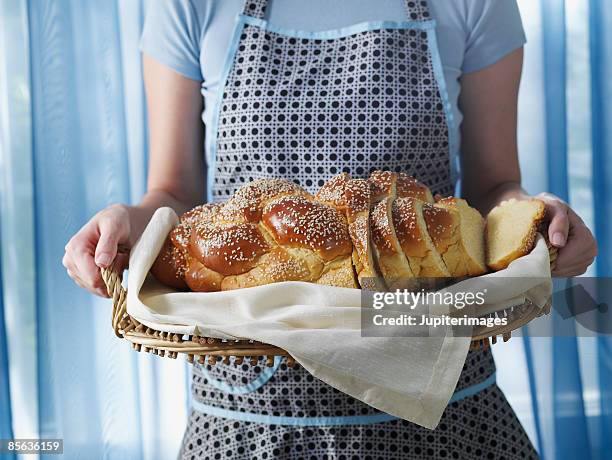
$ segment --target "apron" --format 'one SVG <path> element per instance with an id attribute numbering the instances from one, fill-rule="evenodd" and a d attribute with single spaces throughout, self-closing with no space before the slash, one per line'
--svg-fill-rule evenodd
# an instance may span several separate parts
<path id="1" fill-rule="evenodd" d="M 224 201 L 241 185 L 260 178 L 281 177 L 295 181 L 312 193 L 336 173 L 347 172 L 354 177 L 366 177 L 372 170 L 381 169 L 408 172 L 430 187 L 433 193 L 452 195 L 457 172 L 449 153 L 456 151 L 452 115 L 436 41 L 435 21 L 431 20 L 426 0 L 405 0 L 407 21 L 367 22 L 332 31 L 312 32 L 275 28 L 265 20 L 267 0 L 247 0 L 235 28 L 224 69 L 222 89 L 213 118 L 214 139 L 208 139 L 208 201 Z M 438 428 L 432 431 L 383 413 L 313 377 L 300 366 L 290 369 L 277 358 L 273 367 L 235 363 L 194 366 L 192 411 L 180 454 L 183 459 L 204 458 L 294 459 L 303 458 L 537 458 L 536 452 L 500 390 L 495 386 L 495 366 L 489 349 L 469 353 L 455 392 Z"/>

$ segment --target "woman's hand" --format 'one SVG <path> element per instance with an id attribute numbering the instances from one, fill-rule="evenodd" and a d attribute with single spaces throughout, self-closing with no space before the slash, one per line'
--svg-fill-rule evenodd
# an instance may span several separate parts
<path id="1" fill-rule="evenodd" d="M 535 197 L 545 202 L 547 217 L 549 221 L 548 236 L 551 244 L 559 250 L 553 275 L 561 277 L 577 276 L 583 274 L 592 263 L 597 254 L 597 246 L 594 236 L 578 215 L 562 200 L 554 195 L 547 193 L 542 193 Z"/>
<path id="2" fill-rule="evenodd" d="M 62 262 L 69 276 L 81 287 L 93 293 L 105 297 L 109 297 L 101 276 L 100 267 L 106 268 L 112 265 L 121 273 L 127 266 L 130 243 L 131 225 L 129 207 L 122 205 L 112 205 L 99 212 L 72 237 L 65 247 L 65 253 Z"/>

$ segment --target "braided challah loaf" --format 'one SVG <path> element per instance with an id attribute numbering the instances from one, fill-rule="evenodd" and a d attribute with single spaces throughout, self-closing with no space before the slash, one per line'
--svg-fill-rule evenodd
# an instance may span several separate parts
<path id="1" fill-rule="evenodd" d="M 353 246 L 349 236 L 346 216 L 332 205 L 317 201 L 302 188 L 293 183 L 277 179 L 266 179 L 253 182 L 241 188 L 224 204 L 199 207 L 183 215 L 178 226 L 171 232 L 162 252 L 152 269 L 154 276 L 164 283 L 174 287 L 181 287 L 179 282 L 168 283 L 168 273 L 176 267 L 175 279 L 182 279 L 191 290 L 205 292 L 243 288 L 283 281 L 304 281 L 343 287 L 357 287 L 351 261 Z"/>
<path id="2" fill-rule="evenodd" d="M 176 289 L 210 292 L 237 289 L 284 281 L 303 281 L 334 286 L 374 290 L 408 288 L 412 289 L 427 284 L 427 278 L 476 276 L 486 273 L 485 256 L 485 222 L 479 212 L 469 206 L 465 200 L 451 197 L 435 200 L 427 187 L 406 174 L 386 171 L 374 171 L 368 179 L 352 179 L 346 172 L 333 177 L 313 196 L 297 184 L 281 179 L 262 179 L 243 186 L 225 203 L 201 205 L 182 215 L 179 224 L 172 230 L 151 270 L 152 274 L 161 282 Z M 488 238 L 499 238 L 493 229 L 501 226 L 490 218 Z M 488 241 L 490 260 L 498 251 L 494 241 Z M 503 266 L 507 265 L 511 258 L 506 257 Z M 504 214 L 496 211 L 491 215 Z"/>

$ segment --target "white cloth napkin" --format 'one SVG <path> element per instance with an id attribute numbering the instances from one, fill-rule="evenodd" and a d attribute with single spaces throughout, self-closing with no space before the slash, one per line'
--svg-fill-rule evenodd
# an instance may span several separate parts
<path id="1" fill-rule="evenodd" d="M 470 338 L 454 337 L 450 326 L 442 336 L 422 338 L 408 337 L 361 337 L 361 293 L 358 289 L 339 288 L 300 282 L 286 282 L 232 291 L 210 293 L 176 292 L 158 283 L 148 273 L 168 233 L 179 220 L 171 208 L 161 208 L 155 213 L 140 239 L 131 251 L 128 285 L 127 312 L 136 319 L 149 327 L 168 332 L 225 338 L 248 338 L 277 346 L 286 350 L 305 368 L 316 377 L 336 388 L 382 411 L 431 429 L 436 427 L 445 408 L 454 391 L 468 351 Z M 518 276 L 525 270 L 536 277 L 550 277 L 548 253 L 541 240 L 531 254 L 514 262 L 506 271 L 506 276 Z M 532 283 L 520 291 L 498 292 L 496 301 L 527 298 L 540 307 L 544 307 L 543 294 L 549 287 Z M 495 306 L 486 305 L 486 312 L 495 311 Z M 502 276 L 499 272 L 488 276 Z"/>

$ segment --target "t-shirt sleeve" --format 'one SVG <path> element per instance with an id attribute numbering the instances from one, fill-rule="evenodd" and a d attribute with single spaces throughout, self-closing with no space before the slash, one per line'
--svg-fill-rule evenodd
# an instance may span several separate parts
<path id="1" fill-rule="evenodd" d="M 466 19 L 468 32 L 462 71 L 465 73 L 474 72 L 488 67 L 525 44 L 526 39 L 518 6 L 516 0 L 469 0 Z"/>
<path id="2" fill-rule="evenodd" d="M 199 57 L 200 53 L 201 21 L 201 14 L 191 0 L 152 0 L 147 3 L 144 26 L 140 42 L 141 51 L 180 74 L 193 80 L 202 81 Z"/>

